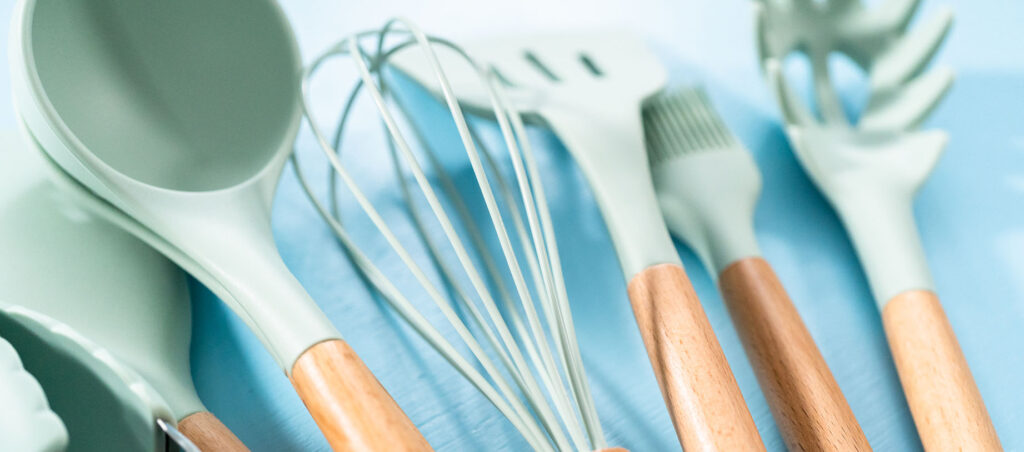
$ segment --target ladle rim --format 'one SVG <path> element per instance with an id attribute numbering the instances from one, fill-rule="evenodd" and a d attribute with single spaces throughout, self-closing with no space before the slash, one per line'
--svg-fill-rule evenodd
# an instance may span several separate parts
<path id="1" fill-rule="evenodd" d="M 15 9 L 11 55 L 12 70 L 20 71 L 29 92 L 28 100 L 43 117 L 45 123 L 53 134 L 68 150 L 71 155 L 91 174 L 112 189 L 111 176 L 119 177 L 123 182 L 144 187 L 152 191 L 180 194 L 203 194 L 232 191 L 239 187 L 252 185 L 272 176 L 268 173 L 282 170 L 284 162 L 293 150 L 292 146 L 302 122 L 301 95 L 298 84 L 294 88 L 294 100 L 288 120 L 289 125 L 281 134 L 281 142 L 258 170 L 237 182 L 218 188 L 194 190 L 171 188 L 146 182 L 115 168 L 90 150 L 66 123 L 49 97 L 40 78 L 32 45 L 31 23 L 36 5 L 40 0 L 20 0 Z M 303 67 L 301 54 L 294 31 L 280 4 L 275 1 L 267 0 L 274 14 L 274 18 L 282 25 L 297 80 L 300 80 Z M 32 130 L 31 121 L 25 121 L 26 128 Z M 47 153 L 51 153 L 50 149 L 43 148 Z"/>

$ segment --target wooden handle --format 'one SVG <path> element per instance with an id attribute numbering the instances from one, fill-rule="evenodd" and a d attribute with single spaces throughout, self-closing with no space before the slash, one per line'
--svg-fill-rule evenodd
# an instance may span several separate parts
<path id="1" fill-rule="evenodd" d="M 764 451 L 764 446 L 726 359 L 686 274 L 679 265 L 663 264 L 650 267 L 639 273 L 629 282 L 628 290 L 635 316 L 653 368 L 682 446 L 685 451 Z"/>
<path id="2" fill-rule="evenodd" d="M 333 449 L 337 451 L 355 452 L 392 451 L 432 451 L 431 447 L 422 435 L 348 344 L 341 339 L 320 342 L 302 354 L 294 364 L 290 378 L 297 392 Z"/>
<path id="3" fill-rule="evenodd" d="M 789 450 L 842 451 L 871 451 L 870 446 L 854 415 L 801 318 L 769 264 L 761 258 L 752 257 L 736 261 L 722 271 L 719 282 L 724 299 L 784 440 Z"/>
<path id="4" fill-rule="evenodd" d="M 998 437 L 953 331 L 936 295 L 932 291 L 915 290 L 902 293 L 891 299 L 883 309 L 884 327 L 901 382 L 925 450 L 1002 451 Z"/>
<path id="5" fill-rule="evenodd" d="M 179 421 L 177 429 L 196 445 L 202 451 L 231 452 L 248 452 L 249 450 L 222 422 L 211 413 L 203 411 L 189 415 Z"/>

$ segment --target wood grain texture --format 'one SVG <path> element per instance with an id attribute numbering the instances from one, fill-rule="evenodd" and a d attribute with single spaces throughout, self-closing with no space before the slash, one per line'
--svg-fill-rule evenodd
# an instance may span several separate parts
<path id="1" fill-rule="evenodd" d="M 812 337 L 770 265 L 762 258 L 752 257 L 736 261 L 722 271 L 719 281 L 723 297 L 787 448 L 794 451 L 871 451 L 869 443 Z"/>
<path id="2" fill-rule="evenodd" d="M 218 452 L 247 452 L 250 450 L 212 413 L 203 411 L 191 414 L 178 422 L 177 429 L 196 445 L 203 452 L 211 451 Z"/>
<path id="3" fill-rule="evenodd" d="M 924 448 L 929 451 L 1001 451 L 1002 447 L 978 389 L 950 324 L 936 295 L 932 291 L 914 290 L 893 297 L 883 309 L 883 321 L 887 337 L 903 388 Z"/>
<path id="4" fill-rule="evenodd" d="M 290 378 L 295 389 L 333 449 L 337 451 L 355 452 L 388 451 L 403 452 L 410 451 L 432 451 L 431 447 L 416 427 L 386 391 L 350 346 L 341 339 L 320 342 L 305 352 L 294 364 Z"/>
<path id="5" fill-rule="evenodd" d="M 633 277 L 628 286 L 628 290 L 635 316 L 653 368 L 681 444 L 686 451 L 764 451 L 764 446 L 726 359 L 688 278 L 682 267 L 672 264 L 663 264 L 650 267 Z"/>

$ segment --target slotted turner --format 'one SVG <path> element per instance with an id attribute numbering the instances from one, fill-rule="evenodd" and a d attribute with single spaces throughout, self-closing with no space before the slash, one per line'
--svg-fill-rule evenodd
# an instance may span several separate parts
<path id="1" fill-rule="evenodd" d="M 578 33 L 551 35 L 513 36 L 466 44 L 469 54 L 492 65 L 508 88 L 511 103 L 525 114 L 548 125 L 562 140 L 589 181 L 620 260 L 636 320 L 681 443 L 686 450 L 764 450 L 761 440 L 718 342 L 677 255 L 655 197 L 645 149 L 640 109 L 642 101 L 661 90 L 667 80 L 664 68 L 644 44 L 631 35 L 611 33 Z M 456 95 L 467 108 L 489 113 L 491 104 L 471 67 L 454 61 L 445 66 Z M 438 91 L 425 58 L 408 51 L 394 60 L 399 69 L 429 88 Z M 451 52 L 438 54 L 441 59 L 456 57 Z"/>

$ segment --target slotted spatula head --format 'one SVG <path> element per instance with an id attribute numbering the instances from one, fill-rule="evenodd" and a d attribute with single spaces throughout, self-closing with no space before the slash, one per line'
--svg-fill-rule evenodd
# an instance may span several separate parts
<path id="1" fill-rule="evenodd" d="M 482 67 L 491 66 L 500 82 L 505 86 L 510 101 L 525 114 L 542 114 L 548 109 L 613 108 L 621 106 L 623 101 L 640 101 L 661 89 L 667 78 L 665 70 L 657 58 L 639 38 L 628 33 L 610 32 L 588 32 L 505 36 L 463 43 L 467 51 Z M 472 67 L 459 59 L 454 52 L 435 46 L 457 97 L 467 107 L 478 112 L 491 110 L 491 103 Z M 420 52 L 409 50 L 396 55 L 392 62 L 402 72 L 434 92 L 440 91 L 425 57 Z"/>

